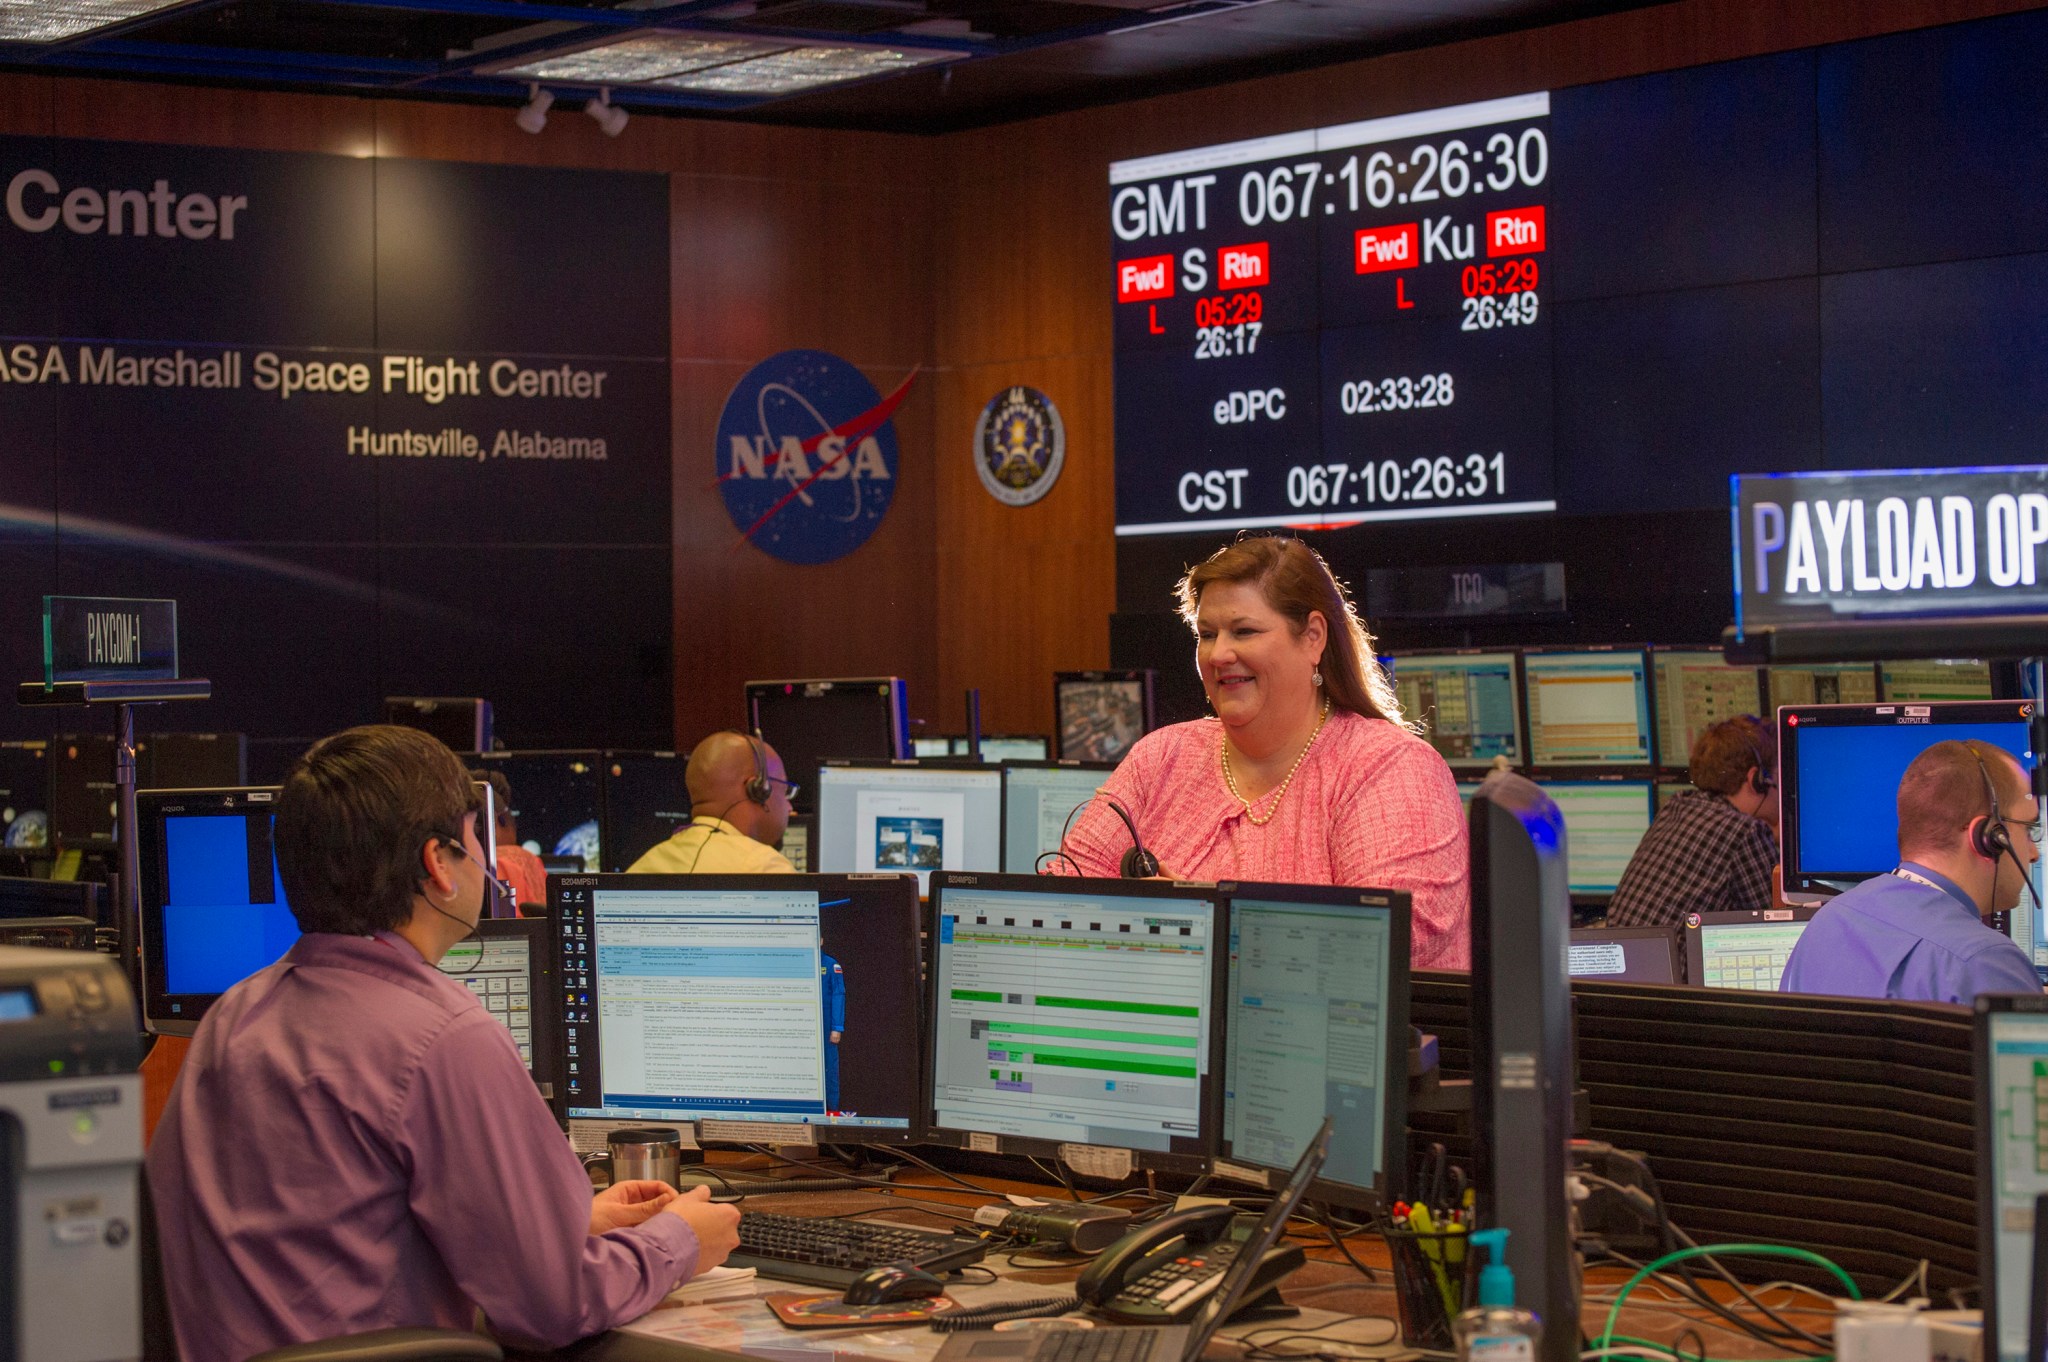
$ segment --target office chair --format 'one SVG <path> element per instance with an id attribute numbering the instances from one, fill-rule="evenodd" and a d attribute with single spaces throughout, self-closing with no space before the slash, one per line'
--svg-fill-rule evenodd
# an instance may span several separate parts
<path id="1" fill-rule="evenodd" d="M 392 1328 L 282 1347 L 252 1357 L 247 1362 L 503 1362 L 503 1350 L 493 1340 L 468 1331 L 422 1328 Z M 140 1193 L 138 1244 L 142 1274 L 143 1362 L 180 1362 L 165 1289 L 154 1211 L 146 1171 L 139 1171 Z"/>

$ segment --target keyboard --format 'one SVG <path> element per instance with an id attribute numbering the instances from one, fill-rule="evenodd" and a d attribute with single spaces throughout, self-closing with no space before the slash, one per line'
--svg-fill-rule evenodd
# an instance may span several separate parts
<path id="1" fill-rule="evenodd" d="M 982 1238 L 864 1221 L 805 1217 L 763 1212 L 743 1212 L 739 1226 L 740 1246 L 726 1261 L 728 1266 L 755 1268 L 761 1275 L 806 1284 L 843 1288 L 874 1265 L 907 1261 L 936 1274 L 981 1261 L 987 1250 Z"/>

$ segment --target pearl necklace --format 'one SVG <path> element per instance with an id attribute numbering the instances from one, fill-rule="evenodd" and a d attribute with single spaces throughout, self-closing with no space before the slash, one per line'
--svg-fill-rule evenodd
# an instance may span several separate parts
<path id="1" fill-rule="evenodd" d="M 1265 827 L 1276 817 L 1281 802 L 1295 775 L 1319 736 L 1330 714 L 1330 702 L 1325 698 L 1316 727 L 1286 775 L 1271 795 L 1272 806 L 1263 819 L 1253 813 L 1253 803 L 1241 796 L 1230 765 L 1227 733 L 1220 736 L 1219 754 L 1222 771 L 1229 793 L 1243 806 L 1245 818 L 1255 827 Z"/>

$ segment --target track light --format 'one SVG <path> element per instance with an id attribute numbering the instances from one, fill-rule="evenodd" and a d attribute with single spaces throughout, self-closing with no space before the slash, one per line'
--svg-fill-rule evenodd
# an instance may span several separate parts
<path id="1" fill-rule="evenodd" d="M 585 110 L 597 123 L 603 133 L 611 137 L 617 137 L 623 130 L 629 118 L 627 111 L 610 103 L 608 89 L 601 89 L 597 99 L 586 103 Z"/>
<path id="2" fill-rule="evenodd" d="M 530 99 L 515 115 L 515 122 L 520 128 L 530 134 L 539 134 L 546 124 L 547 114 L 554 100 L 554 94 L 543 89 L 537 83 L 530 86 Z"/>

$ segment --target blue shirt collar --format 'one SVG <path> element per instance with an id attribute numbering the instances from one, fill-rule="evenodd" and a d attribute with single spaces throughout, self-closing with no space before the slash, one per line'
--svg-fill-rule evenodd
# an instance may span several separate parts
<path id="1" fill-rule="evenodd" d="M 1910 870 L 1932 882 L 1967 909 L 1973 918 L 1981 918 L 1982 914 L 1976 904 L 1962 888 L 1951 879 L 1923 864 L 1908 860 L 1901 862 L 1901 866 Z"/>

